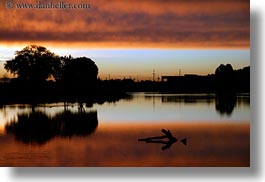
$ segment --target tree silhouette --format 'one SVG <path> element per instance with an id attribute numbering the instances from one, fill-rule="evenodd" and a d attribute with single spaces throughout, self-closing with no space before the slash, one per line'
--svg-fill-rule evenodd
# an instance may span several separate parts
<path id="1" fill-rule="evenodd" d="M 71 56 L 62 58 L 62 65 L 63 63 L 62 70 L 62 75 L 61 75 L 63 82 L 67 89 L 71 90 L 76 89 L 79 93 L 81 90 L 86 91 L 95 88 L 97 80 L 98 71 L 98 67 L 96 66 L 95 62 L 90 59 L 85 57 L 73 58 Z"/>
<path id="2" fill-rule="evenodd" d="M 232 73 L 233 75 L 233 71 L 234 71 L 231 65 L 232 64 L 225 64 L 227 65 L 222 64 L 218 67 L 217 68 L 215 72 L 216 75 L 219 76 L 231 76 Z"/>
<path id="3" fill-rule="evenodd" d="M 58 56 L 48 50 L 44 47 L 36 45 L 29 45 L 20 51 L 16 51 L 15 54 L 15 58 L 6 62 L 4 66 L 5 69 L 15 75 L 17 75 L 20 80 L 33 82 L 34 83 L 40 83 L 44 81 L 54 74 L 60 65 L 60 61 Z"/>
<path id="4" fill-rule="evenodd" d="M 230 92 L 234 90 L 235 88 L 235 74 L 233 69 L 230 63 L 225 65 L 221 64 L 215 71 L 215 80 L 217 85 L 216 86 L 217 90 L 223 92 Z"/>

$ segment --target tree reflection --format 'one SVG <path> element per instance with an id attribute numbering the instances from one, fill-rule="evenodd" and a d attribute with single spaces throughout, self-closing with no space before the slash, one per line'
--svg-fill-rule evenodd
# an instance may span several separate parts
<path id="1" fill-rule="evenodd" d="M 190 104 L 194 104 L 198 103 L 199 104 L 206 104 L 215 103 L 215 108 L 217 112 L 221 115 L 226 115 L 230 116 L 236 106 L 237 101 L 238 99 L 236 95 L 236 93 L 230 93 L 220 94 L 221 93 L 214 95 L 211 94 L 207 95 L 190 95 L 170 96 L 162 96 L 161 99 L 162 103 L 179 103 Z M 240 98 L 240 102 L 243 102 L 247 104 L 249 103 L 249 100 Z"/>
<path id="2" fill-rule="evenodd" d="M 16 139 L 25 143 L 30 143 L 43 144 L 53 138 L 57 136 L 65 137 L 80 136 L 86 136 L 94 132 L 98 124 L 97 113 L 96 111 L 86 112 L 81 112 L 75 113 L 70 111 L 66 111 L 59 113 L 52 117 L 43 112 L 38 111 L 34 111 L 29 113 L 18 114 L 18 119 L 10 122 L 6 124 L 5 128 L 7 133 L 11 133 L 15 135 Z"/>
<path id="3" fill-rule="evenodd" d="M 229 116 L 231 115 L 233 111 L 235 106 L 236 106 L 236 95 L 234 94 L 218 94 L 217 96 L 216 94 L 215 105 L 216 109 L 221 115 L 225 115 L 225 114 Z"/>

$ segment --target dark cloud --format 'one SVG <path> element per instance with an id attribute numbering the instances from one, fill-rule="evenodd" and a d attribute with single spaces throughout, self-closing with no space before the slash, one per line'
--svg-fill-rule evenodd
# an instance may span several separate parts
<path id="1" fill-rule="evenodd" d="M 249 29 L 250 23 L 249 4 L 249 0 L 226 0 L 222 1 L 212 0 L 198 0 L 186 1 L 182 0 L 172 1 L 160 1 L 162 0 L 146 1 L 148 0 L 134 2 L 125 0 L 112 0 L 110 1 L 100 0 L 98 1 L 90 1 L 91 5 L 91 10 L 8 10 L 1 7 L 1 15 L 0 22 L 5 25 L 0 27 L 0 42 L 25 42 L 32 41 L 36 42 L 40 41 L 84 43 L 89 44 L 119 42 L 137 45 L 146 44 L 151 44 L 158 47 L 162 44 L 169 47 L 190 46 L 194 45 L 199 47 L 204 45 L 223 47 L 249 47 Z M 8 17 L 4 19 L 5 12 Z M 73 3 L 81 1 L 70 1 Z"/>

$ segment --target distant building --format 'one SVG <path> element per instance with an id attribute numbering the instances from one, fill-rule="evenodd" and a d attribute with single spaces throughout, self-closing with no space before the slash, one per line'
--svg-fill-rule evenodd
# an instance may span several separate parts
<path id="1" fill-rule="evenodd" d="M 213 91 L 214 89 L 214 77 L 209 75 L 205 76 L 193 74 L 186 74 L 183 76 L 163 76 L 161 77 L 161 81 L 167 85 L 165 86 L 171 90 L 171 91 L 184 92 L 206 92 Z"/>
<path id="2" fill-rule="evenodd" d="M 9 78 L 0 78 L 0 83 L 10 83 L 11 81 L 11 79 Z"/>
<path id="3" fill-rule="evenodd" d="M 185 79 L 195 79 L 201 77 L 202 77 L 202 76 L 194 74 L 186 74 L 183 76 L 162 76 L 161 79 L 162 82 L 174 82 L 179 81 Z"/>

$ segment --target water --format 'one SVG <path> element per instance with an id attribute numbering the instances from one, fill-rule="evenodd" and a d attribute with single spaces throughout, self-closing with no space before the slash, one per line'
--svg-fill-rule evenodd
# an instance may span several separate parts
<path id="1" fill-rule="evenodd" d="M 0 108 L 0 166 L 7 166 L 249 166 L 249 131 L 250 99 L 248 95 L 217 96 L 213 94 L 171 94 L 149 93 L 130 93 L 131 97 L 126 99 L 122 99 L 114 103 L 94 104 L 92 107 L 71 102 L 66 109 L 64 103 L 58 103 L 40 104 L 33 108 L 29 105 L 17 104 L 5 105 Z M 153 142 L 138 141 L 138 139 L 165 135 L 160 130 L 164 128 L 171 131 L 171 134 L 179 140 L 161 150 L 168 142 L 167 138 Z M 180 142 L 183 138 L 187 139 L 187 146 Z"/>

